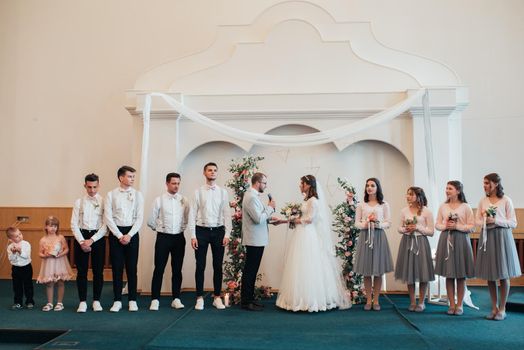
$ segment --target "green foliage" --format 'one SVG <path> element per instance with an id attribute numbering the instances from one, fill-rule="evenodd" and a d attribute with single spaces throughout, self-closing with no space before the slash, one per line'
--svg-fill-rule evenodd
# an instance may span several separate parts
<path id="1" fill-rule="evenodd" d="M 355 188 L 349 184 L 347 180 L 343 180 L 339 178 L 337 180 L 342 189 L 346 190 L 346 194 L 350 193 L 354 196 L 348 196 L 347 200 L 339 204 L 332 210 L 333 218 L 333 229 L 338 235 L 340 239 L 336 247 L 336 255 L 343 261 L 342 266 L 342 272 L 346 287 L 350 293 L 353 304 L 363 303 L 365 300 L 363 289 L 363 276 L 353 273 L 354 259 L 354 255 L 360 231 L 355 225 L 355 218 L 357 201 L 355 195 Z"/>

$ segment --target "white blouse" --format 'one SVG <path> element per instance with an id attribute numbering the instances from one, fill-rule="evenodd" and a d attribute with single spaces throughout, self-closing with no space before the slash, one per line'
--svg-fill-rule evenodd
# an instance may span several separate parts
<path id="1" fill-rule="evenodd" d="M 379 225 L 376 226 L 377 228 L 386 229 L 390 227 L 391 223 L 390 208 L 388 203 L 384 201 L 382 204 L 377 204 L 374 206 L 370 206 L 367 202 L 362 202 L 357 205 L 355 221 L 355 225 L 360 229 L 368 229 L 368 217 L 372 214 L 374 214 L 377 221 L 379 221 Z"/>
<path id="2" fill-rule="evenodd" d="M 433 236 L 434 232 L 434 221 L 432 213 L 427 207 L 424 207 L 420 215 L 414 215 L 411 211 L 409 207 L 404 207 L 401 212 L 401 220 L 402 226 L 397 229 L 400 234 L 408 234 L 404 225 L 405 219 L 413 219 L 415 216 L 417 220 L 416 229 L 413 233 L 417 232 L 422 235 L 429 236 Z"/>
<path id="3" fill-rule="evenodd" d="M 460 206 L 453 210 L 449 205 L 449 203 L 443 203 L 440 207 L 438 212 L 437 219 L 435 227 L 440 231 L 445 231 L 447 222 L 450 214 L 456 214 L 457 216 L 456 230 L 461 231 L 465 233 L 472 233 L 475 229 L 475 222 L 473 212 L 469 204 L 465 203 L 461 203 Z"/>
<path id="4" fill-rule="evenodd" d="M 483 212 L 492 206 L 496 207 L 495 226 L 500 227 L 513 229 L 517 227 L 517 223 L 516 216 L 512 201 L 508 196 L 502 196 L 504 197 L 499 199 L 495 204 L 491 204 L 488 197 L 485 197 L 481 199 L 478 205 L 476 213 L 476 224 L 482 228 L 484 221 Z"/>

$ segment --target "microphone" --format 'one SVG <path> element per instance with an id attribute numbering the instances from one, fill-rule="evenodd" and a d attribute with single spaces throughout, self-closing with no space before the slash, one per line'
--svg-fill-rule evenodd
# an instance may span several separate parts
<path id="1" fill-rule="evenodd" d="M 271 193 L 268 193 L 268 196 L 267 194 L 269 201 L 272 201 L 273 197 L 272 197 Z"/>

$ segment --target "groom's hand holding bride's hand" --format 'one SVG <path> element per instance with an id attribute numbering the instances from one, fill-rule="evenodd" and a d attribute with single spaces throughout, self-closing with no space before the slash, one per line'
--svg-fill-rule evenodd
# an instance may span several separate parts
<path id="1" fill-rule="evenodd" d="M 273 216 L 269 219 L 269 223 L 276 226 L 285 223 L 289 222 L 288 221 L 275 216 Z"/>

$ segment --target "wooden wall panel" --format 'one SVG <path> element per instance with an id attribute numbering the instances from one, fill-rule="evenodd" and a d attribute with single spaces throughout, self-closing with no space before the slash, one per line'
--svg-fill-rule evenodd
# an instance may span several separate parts
<path id="1" fill-rule="evenodd" d="M 70 227 L 70 221 L 72 208 L 60 207 L 0 207 L 0 247 L 2 247 L 0 253 L 0 279 L 11 279 L 11 266 L 7 258 L 7 253 L 5 248 L 7 245 L 7 238 L 4 231 L 10 226 L 16 222 L 18 217 L 23 216 L 29 217 L 29 220 L 18 225 L 25 238 L 32 246 L 32 261 L 34 273 L 34 278 L 36 278 L 40 269 L 40 259 L 38 255 L 38 248 L 40 239 L 44 233 L 43 229 L 46 218 L 50 215 L 56 216 L 60 222 L 60 232 L 65 236 L 70 248 L 69 256 L 71 265 L 74 269 L 74 260 L 73 245 L 74 239 Z M 518 223 L 517 229 L 513 230 L 522 271 L 524 271 L 524 209 L 518 208 L 516 212 Z M 111 280 L 111 269 L 109 257 L 109 245 L 107 241 L 106 248 L 106 254 L 104 275 L 106 280 Z M 479 232 L 475 232 L 471 236 L 475 256 L 479 237 Z M 520 277 L 512 280 L 512 285 L 520 286 L 524 286 L 524 275 Z M 467 281 L 469 285 L 487 285 L 484 280 L 471 279 Z M 91 272 L 88 277 L 91 279 Z"/>
<path id="2" fill-rule="evenodd" d="M 65 237 L 70 249 L 69 258 L 71 266 L 75 269 L 73 248 L 74 238 L 70 226 L 72 207 L 0 207 L 0 245 L 1 249 L 0 254 L 0 279 L 11 279 L 11 266 L 8 260 L 6 248 L 8 243 L 7 237 L 5 233 L 6 229 L 17 222 L 17 218 L 24 216 L 29 218 L 28 221 L 19 223 L 18 227 L 24 235 L 24 239 L 31 244 L 32 252 L 33 277 L 36 279 L 40 270 L 40 258 L 38 255 L 39 242 L 44 233 L 44 226 L 46 218 L 51 215 L 57 217 L 60 223 L 59 232 Z M 111 281 L 111 269 L 109 259 L 109 245 L 107 243 L 104 276 L 105 280 Z M 91 280 L 91 271 L 88 276 Z"/>

